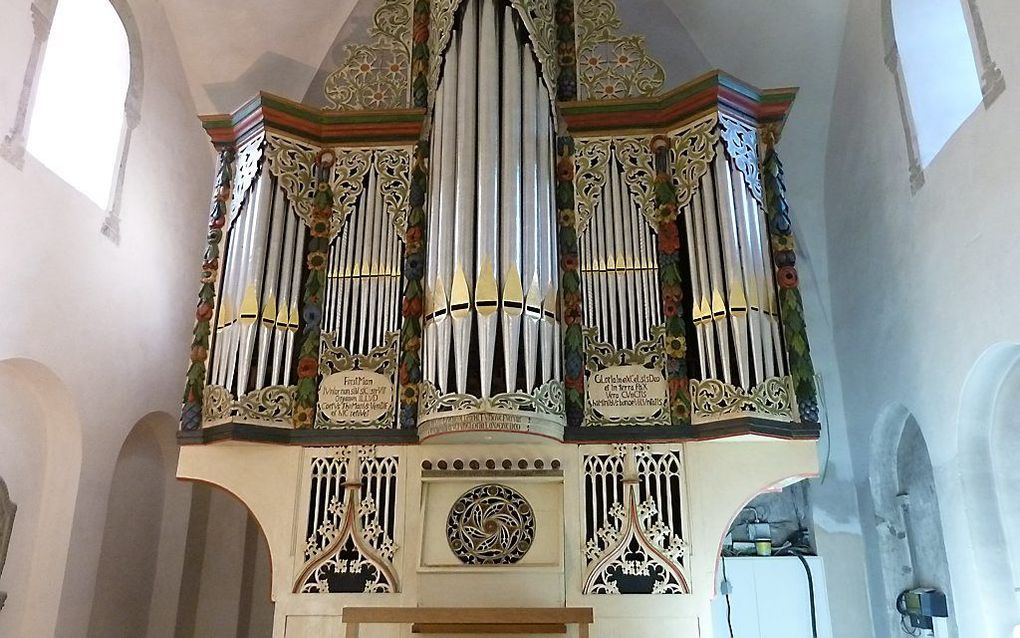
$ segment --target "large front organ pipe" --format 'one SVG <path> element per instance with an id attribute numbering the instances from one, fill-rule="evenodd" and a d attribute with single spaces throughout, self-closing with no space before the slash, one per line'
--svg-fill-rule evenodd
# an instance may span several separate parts
<path id="1" fill-rule="evenodd" d="M 425 316 L 423 352 L 425 379 L 435 382 L 438 377 L 436 312 L 440 310 L 445 311 L 445 298 L 437 300 L 437 293 L 443 289 L 438 264 L 439 247 L 440 191 L 440 177 L 442 162 L 442 140 L 443 110 L 445 99 L 445 84 L 441 84 L 437 92 L 435 103 L 435 115 L 431 132 L 430 151 L 430 170 L 429 183 L 432 187 L 429 196 L 429 211 L 427 233 L 428 240 L 438 244 L 425 251 L 427 256 L 425 282 L 430 290 L 425 296 L 424 318 Z"/>
<path id="2" fill-rule="evenodd" d="M 440 115 L 442 119 L 442 167 L 438 185 L 440 189 L 440 226 L 435 243 L 439 256 L 439 279 L 435 297 L 442 305 L 442 315 L 437 318 L 437 351 L 439 355 L 438 382 L 442 391 L 447 391 L 449 380 L 450 352 L 452 325 L 450 293 L 452 289 L 454 256 L 453 249 L 453 239 L 456 204 L 457 154 L 457 114 L 459 38 L 452 38 L 449 51 L 446 57 L 446 76 L 444 101 Z"/>
<path id="3" fill-rule="evenodd" d="M 499 283 L 496 272 L 499 204 L 498 178 L 500 173 L 498 135 L 500 131 L 499 64 L 498 37 L 494 1 L 482 1 L 478 35 L 477 131 L 489 131 L 490 137 L 479 136 L 477 167 L 476 273 L 474 303 L 478 319 L 478 346 L 481 375 L 481 397 L 490 397 L 499 299 Z"/>
<path id="4" fill-rule="evenodd" d="M 516 384 L 521 321 L 523 311 L 524 295 L 520 265 L 522 253 L 521 240 L 521 61 L 520 50 L 513 25 L 512 8 L 505 6 L 502 28 L 502 82 L 500 124 L 500 141 L 501 183 L 500 202 L 501 268 L 503 279 L 501 318 L 505 386 L 508 391 L 514 389 Z"/>
<path id="5" fill-rule="evenodd" d="M 460 43 L 457 80 L 458 94 L 456 109 L 456 150 L 458 159 L 455 182 L 456 193 L 454 243 L 453 279 L 451 294 L 456 387 L 459 393 L 466 393 L 472 331 L 471 302 L 474 274 L 475 210 L 476 200 L 477 98 L 476 89 L 477 61 L 477 3 L 470 2 L 465 6 L 459 38 Z"/>

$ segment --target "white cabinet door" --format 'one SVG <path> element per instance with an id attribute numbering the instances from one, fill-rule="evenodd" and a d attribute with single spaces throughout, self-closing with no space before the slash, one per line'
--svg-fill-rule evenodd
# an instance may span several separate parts
<path id="1" fill-rule="evenodd" d="M 726 576 L 732 587 L 729 599 L 730 623 L 732 627 L 732 638 L 812 638 L 811 613 L 807 575 L 801 562 L 795 557 L 742 557 L 725 559 Z M 831 638 L 831 625 L 825 583 L 824 565 L 819 557 L 806 557 L 813 578 L 815 608 L 818 638 Z M 727 620 L 727 602 L 725 596 L 717 595 L 712 604 L 714 638 L 730 638 L 731 634 Z M 722 580 L 722 569 L 717 576 L 717 583 Z"/>

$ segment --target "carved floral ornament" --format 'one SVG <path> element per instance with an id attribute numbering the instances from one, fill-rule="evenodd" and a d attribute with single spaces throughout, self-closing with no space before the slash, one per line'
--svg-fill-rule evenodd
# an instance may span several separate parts
<path id="1" fill-rule="evenodd" d="M 681 208 L 689 203 L 694 194 L 700 191 L 700 180 L 709 170 L 714 159 L 721 139 L 726 156 L 742 174 L 749 189 L 759 204 L 764 204 L 758 152 L 758 134 L 756 129 L 728 116 L 712 113 L 670 134 L 673 153 L 673 178 L 677 193 L 677 207 Z"/>
<path id="2" fill-rule="evenodd" d="M 631 97 L 651 97 L 660 93 L 665 80 L 665 71 L 662 64 L 648 54 L 644 35 L 621 35 L 622 22 L 618 15 L 616 2 L 612 0 L 577 0 L 575 6 L 576 38 L 579 100 L 617 99 Z"/>
<path id="3" fill-rule="evenodd" d="M 335 158 L 329 170 L 328 182 L 333 194 L 333 214 L 331 220 L 330 238 L 335 237 L 358 204 L 359 199 L 364 192 L 365 178 L 370 170 L 376 172 L 384 205 L 396 233 L 403 241 L 407 226 L 409 184 L 412 147 L 344 148 L 325 149 L 300 141 L 270 133 L 266 139 L 265 157 L 270 171 L 286 194 L 298 216 L 308 225 L 312 226 L 312 204 L 316 186 L 315 167 L 318 157 L 325 152 L 332 152 Z"/>
<path id="4" fill-rule="evenodd" d="M 326 78 L 324 93 L 332 109 L 342 110 L 407 108 L 410 103 L 409 93 L 410 88 L 412 0 L 382 0 L 374 15 L 372 24 L 367 31 L 371 40 L 367 43 L 346 45 L 344 63 Z"/>
<path id="5" fill-rule="evenodd" d="M 653 185 L 655 174 L 650 136 L 633 137 L 589 138 L 577 140 L 574 157 L 575 169 L 574 173 L 575 191 L 576 228 L 580 236 L 584 234 L 595 211 L 603 205 L 602 199 L 607 177 L 608 163 L 614 159 L 622 166 L 629 196 L 633 199 L 642 215 L 654 231 L 658 226 Z"/>

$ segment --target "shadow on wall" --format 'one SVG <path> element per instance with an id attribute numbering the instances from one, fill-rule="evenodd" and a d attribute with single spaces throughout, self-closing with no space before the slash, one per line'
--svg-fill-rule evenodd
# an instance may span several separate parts
<path id="1" fill-rule="evenodd" d="M 176 421 L 169 414 L 158 412 L 147 415 L 133 427 L 121 447 L 113 474 L 88 637 L 95 638 L 114 636 L 152 636 L 167 635 L 174 629 L 174 609 L 167 610 L 165 601 L 177 599 L 172 584 L 180 582 L 182 543 L 177 542 L 176 561 L 173 553 L 174 536 L 183 537 L 187 512 L 188 486 L 176 483 L 175 474 L 178 451 L 176 443 Z"/>
<path id="2" fill-rule="evenodd" d="M 38 362 L 26 359 L 0 360 L 0 468 L 8 485 L 11 499 L 19 505 L 18 517 L 11 536 L 8 557 L 0 582 L 0 589 L 9 593 L 6 605 L 0 616 L 0 636 L 53 636 L 55 629 L 69 547 L 72 523 L 78 492 L 82 460 L 82 437 L 79 417 L 67 388 L 50 369 Z"/>
<path id="3" fill-rule="evenodd" d="M 242 502 L 228 492 L 208 484 L 196 482 L 192 484 L 183 573 L 180 579 L 180 592 L 174 637 L 179 638 L 217 638 L 221 636 L 236 636 L 240 638 L 268 638 L 272 637 L 275 607 L 272 598 L 272 569 L 268 543 L 259 524 Z"/>

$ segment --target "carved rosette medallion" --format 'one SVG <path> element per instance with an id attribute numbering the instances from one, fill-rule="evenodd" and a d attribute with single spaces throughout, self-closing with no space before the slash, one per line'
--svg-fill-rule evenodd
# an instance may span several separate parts
<path id="1" fill-rule="evenodd" d="M 447 522 L 447 537 L 452 552 L 464 563 L 470 565 L 504 565 L 516 563 L 524 557 L 533 544 L 535 532 L 535 520 L 533 508 L 523 495 L 506 486 L 498 484 L 488 484 L 475 487 L 462 495 L 451 508 Z"/>

